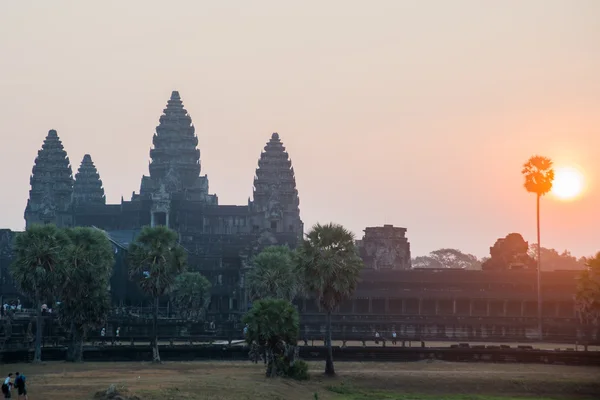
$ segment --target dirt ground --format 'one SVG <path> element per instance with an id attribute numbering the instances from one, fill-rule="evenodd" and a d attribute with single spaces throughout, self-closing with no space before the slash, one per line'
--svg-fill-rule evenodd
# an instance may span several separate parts
<path id="1" fill-rule="evenodd" d="M 105 390 L 112 384 L 125 389 L 129 395 L 136 394 L 141 400 L 194 399 L 226 400 L 261 399 L 309 400 L 314 398 L 336 400 L 340 399 L 367 400 L 386 399 L 409 400 L 433 399 L 471 400 L 498 399 L 524 398 L 529 399 L 600 399 L 600 368 L 547 365 L 452 363 L 434 361 L 405 363 L 336 363 L 337 378 L 323 378 L 324 363 L 310 363 L 311 379 L 306 382 L 265 378 L 263 366 L 245 362 L 170 362 L 159 365 L 147 363 L 93 363 L 73 364 L 62 362 L 52 362 L 40 365 L 24 364 L 10 364 L 2 366 L 0 373 L 21 372 L 27 376 L 30 400 L 90 400 L 97 391 Z"/>

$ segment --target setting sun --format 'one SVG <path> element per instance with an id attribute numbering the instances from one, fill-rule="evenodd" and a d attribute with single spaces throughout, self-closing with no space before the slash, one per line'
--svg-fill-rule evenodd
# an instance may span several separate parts
<path id="1" fill-rule="evenodd" d="M 573 167 L 557 167 L 555 171 L 555 177 L 552 188 L 552 194 L 561 199 L 565 199 L 566 200 L 575 198 L 583 191 L 584 185 L 584 178 L 582 173 L 577 169 Z"/>

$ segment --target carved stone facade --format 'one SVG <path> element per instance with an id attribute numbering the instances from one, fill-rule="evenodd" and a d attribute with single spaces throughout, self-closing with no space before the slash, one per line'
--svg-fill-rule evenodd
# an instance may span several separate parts
<path id="1" fill-rule="evenodd" d="M 383 269 L 406 270 L 411 268 L 411 261 L 410 244 L 406 236 L 407 229 L 393 226 L 394 225 L 385 225 L 382 227 L 369 227 L 364 230 L 365 234 L 361 240 L 357 241 L 360 254 L 364 261 L 366 268 L 377 270 Z"/>
<path id="2" fill-rule="evenodd" d="M 38 223 L 57 223 L 61 225 L 70 225 L 72 221 L 67 212 L 71 204 L 73 192 L 73 184 L 72 171 L 69 159 L 58 136 L 56 130 L 50 130 L 35 160 L 30 179 L 31 187 L 25 213 L 26 226 Z"/>
<path id="3" fill-rule="evenodd" d="M 178 92 L 173 91 L 152 140 L 154 145 L 150 152 L 149 175 L 142 177 L 139 193 L 133 193 L 129 202 L 122 198 L 120 204 L 106 204 L 100 177 L 89 155 L 85 156 L 76 176 L 74 188 L 67 154 L 54 130 L 50 131 L 36 160 L 31 181 L 32 187 L 25 215 L 27 225 L 34 223 L 54 223 L 60 226 L 94 226 L 107 232 L 114 242 L 123 244 L 119 238 L 132 238 L 145 226 L 165 225 L 179 233 L 181 244 L 187 249 L 190 269 L 203 273 L 213 284 L 213 306 L 220 310 L 246 309 L 246 298 L 241 286 L 247 260 L 265 246 L 279 244 L 294 247 L 302 237 L 303 224 L 300 218 L 299 199 L 290 159 L 277 133 L 272 135 L 260 157 L 254 183 L 253 198 L 245 205 L 218 205 L 218 196 L 209 193 L 208 177 L 200 174 L 200 152 L 197 147 L 198 141 L 191 118 L 185 109 Z M 124 291 L 122 301 L 130 294 Z"/>
<path id="4" fill-rule="evenodd" d="M 86 205 L 103 205 L 106 203 L 105 194 L 99 174 L 89 154 L 84 155 L 84 156 L 75 178 L 73 189 L 73 203 L 76 205 Z"/>

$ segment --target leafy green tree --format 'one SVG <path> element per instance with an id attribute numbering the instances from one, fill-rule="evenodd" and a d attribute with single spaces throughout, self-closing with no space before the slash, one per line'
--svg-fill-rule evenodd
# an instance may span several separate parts
<path id="1" fill-rule="evenodd" d="M 535 259 L 529 256 L 528 252 L 529 248 L 528 242 L 524 240 L 523 236 L 518 233 L 511 233 L 503 238 L 498 239 L 490 249 L 490 257 L 482 263 L 482 270 L 508 270 L 514 268 L 534 269 L 536 265 Z"/>
<path id="2" fill-rule="evenodd" d="M 257 345 L 264 353 L 267 365 L 266 376 L 271 377 L 286 375 L 289 367 L 295 362 L 295 353 L 299 331 L 299 318 L 297 310 L 289 301 L 280 299 L 265 299 L 254 302 L 252 307 L 244 317 L 243 321 L 248 328 L 246 340 L 249 345 Z"/>
<path id="3" fill-rule="evenodd" d="M 412 268 L 457 268 L 471 270 L 480 270 L 482 262 L 474 255 L 461 252 L 460 250 L 448 248 L 445 248 L 433 251 L 429 255 L 416 257 L 412 261 Z"/>
<path id="4" fill-rule="evenodd" d="M 585 335 L 587 335 L 592 326 L 596 326 L 600 321 L 600 251 L 595 256 L 586 260 L 586 269 L 579 274 L 576 294 L 575 298 L 579 319 Z"/>
<path id="5" fill-rule="evenodd" d="M 114 255 L 110 241 L 101 230 L 79 227 L 65 230 L 72 243 L 68 256 L 65 277 L 59 289 L 59 297 L 61 301 L 58 314 L 62 325 L 71 330 L 72 339 L 67 354 L 67 360 L 78 362 L 83 361 L 83 343 L 86 335 L 89 330 L 98 328 L 104 324 L 110 311 L 110 303 L 109 282 L 114 264 Z"/>
<path id="6" fill-rule="evenodd" d="M 324 225 L 316 224 L 306 236 L 298 250 L 300 267 L 306 289 L 316 297 L 320 306 L 327 314 L 327 356 L 325 374 L 331 376 L 335 375 L 332 353 L 331 340 L 331 314 L 341 303 L 352 295 L 356 288 L 363 263 L 355 246 L 354 235 L 339 224 L 330 224 Z"/>
<path id="7" fill-rule="evenodd" d="M 539 252 L 541 256 L 541 265 L 543 266 L 543 270 L 547 271 L 560 270 L 584 270 L 586 267 L 586 261 L 584 257 L 578 258 L 574 257 L 567 249 L 559 253 L 558 250 L 542 247 Z M 537 259 L 538 250 L 536 244 L 532 244 L 529 250 L 529 254 L 533 259 Z"/>
<path id="8" fill-rule="evenodd" d="M 525 179 L 524 186 L 527 191 L 536 194 L 536 210 L 537 232 L 537 283 L 538 305 L 538 330 L 540 340 L 543 340 L 542 323 L 542 307 L 540 282 L 541 274 L 541 256 L 540 251 L 541 247 L 540 240 L 540 201 L 541 197 L 550 192 L 552 188 L 554 177 L 553 163 L 551 159 L 537 155 L 530 158 L 523 166 L 522 173 Z"/>
<path id="9" fill-rule="evenodd" d="M 169 294 L 171 302 L 177 310 L 179 315 L 184 319 L 199 320 L 203 316 L 206 309 L 210 302 L 211 296 L 210 290 L 211 285 L 208 279 L 198 272 L 184 272 L 175 278 L 173 287 Z"/>
<path id="10" fill-rule="evenodd" d="M 286 246 L 272 246 L 266 248 L 252 259 L 251 263 L 253 267 L 249 272 L 246 278 L 246 285 L 252 300 L 269 298 L 282 299 L 292 302 L 301 291 L 300 279 L 294 258 L 294 253 Z"/>
<path id="11" fill-rule="evenodd" d="M 128 261 L 130 278 L 138 283 L 142 291 L 152 298 L 154 302 L 153 323 L 153 362 L 160 362 L 160 357 L 158 345 L 158 319 L 159 299 L 171 289 L 177 276 L 185 271 L 187 264 L 187 255 L 185 251 L 178 243 L 178 235 L 173 231 L 163 226 L 145 227 L 129 247 Z"/>
<path id="12" fill-rule="evenodd" d="M 71 244 L 69 238 L 64 231 L 53 225 L 35 225 L 23 232 L 16 235 L 14 248 L 15 259 L 11 267 L 11 273 L 14 280 L 22 292 L 33 300 L 36 308 L 36 329 L 34 362 L 41 362 L 42 315 L 41 310 L 43 302 L 53 299 L 57 292 L 57 288 L 63 279 L 67 256 L 69 253 Z"/>

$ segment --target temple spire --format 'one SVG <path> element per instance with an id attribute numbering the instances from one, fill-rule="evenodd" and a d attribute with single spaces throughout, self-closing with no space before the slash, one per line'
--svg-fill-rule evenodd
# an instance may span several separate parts
<path id="1" fill-rule="evenodd" d="M 200 175 L 200 152 L 197 147 L 198 139 L 195 133 L 195 129 L 190 116 L 184 107 L 178 91 L 173 91 L 161 116 L 153 138 L 153 147 L 150 151 L 149 177 L 142 177 L 140 192 L 141 196 L 147 197 L 164 187 L 168 194 L 179 193 L 179 197 L 211 204 L 217 204 L 216 196 L 208 194 L 208 178 Z"/>
<path id="2" fill-rule="evenodd" d="M 73 196 L 74 205 L 104 205 L 106 202 L 103 186 L 98 172 L 89 154 L 85 154 L 75 177 Z"/>
<path id="3" fill-rule="evenodd" d="M 50 130 L 43 143 L 34 162 L 30 183 L 31 187 L 25 212 L 26 226 L 36 223 L 56 223 L 56 214 L 67 210 L 70 205 L 73 191 L 73 184 L 72 171 L 69 159 L 56 130 Z"/>
<path id="4" fill-rule="evenodd" d="M 278 133 L 273 133 L 260 156 L 254 182 L 253 200 L 250 207 L 253 212 L 257 214 L 254 223 L 260 229 L 269 229 L 275 232 L 295 233 L 302 236 L 303 225 L 299 215 L 299 198 L 294 174 L 291 161 Z"/>
<path id="5" fill-rule="evenodd" d="M 198 141 L 191 118 L 184 107 L 178 92 L 173 91 L 162 116 L 160 118 L 153 140 L 154 147 L 150 152 L 151 162 L 149 167 L 151 179 L 157 182 L 167 179 L 173 184 L 176 179 L 184 187 L 193 186 L 200 173 L 200 153 L 197 147 Z"/>

